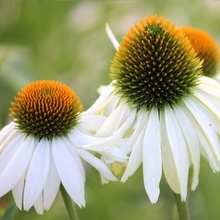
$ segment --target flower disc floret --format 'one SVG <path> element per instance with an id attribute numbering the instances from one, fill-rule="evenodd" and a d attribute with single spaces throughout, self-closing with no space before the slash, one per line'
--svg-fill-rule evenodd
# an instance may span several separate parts
<path id="1" fill-rule="evenodd" d="M 192 88 L 198 84 L 201 74 L 201 68 L 200 61 L 196 56 L 196 54 L 189 41 L 183 32 L 175 28 L 175 26 L 171 24 L 169 20 L 166 21 L 162 18 L 158 19 L 156 15 L 151 17 L 148 17 L 144 20 L 140 20 L 140 24 L 135 24 L 135 28 L 131 28 L 127 35 L 123 39 L 113 60 L 110 70 L 110 78 L 114 80 L 114 85 L 116 88 L 116 92 L 120 94 L 126 101 L 128 103 L 138 108 L 144 107 L 149 110 L 153 107 L 162 108 L 166 105 L 172 106 L 184 97 L 188 96 L 192 92 Z"/>
<path id="2" fill-rule="evenodd" d="M 45 138 L 50 139 L 54 137 L 61 137 L 67 135 L 73 127 L 77 124 L 79 115 L 82 110 L 82 105 L 79 99 L 75 93 L 67 86 L 55 81 L 38 81 L 28 85 L 20 92 L 18 92 L 18 97 L 15 97 L 15 102 L 12 102 L 11 115 L 14 119 L 14 121 L 19 129 L 24 133 L 28 135 L 31 135 L 40 139 Z"/>

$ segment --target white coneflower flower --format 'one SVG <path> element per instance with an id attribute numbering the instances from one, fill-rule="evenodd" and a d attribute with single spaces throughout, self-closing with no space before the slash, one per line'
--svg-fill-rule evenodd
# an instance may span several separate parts
<path id="1" fill-rule="evenodd" d="M 105 147 L 107 143 L 112 143 L 119 147 L 126 153 L 131 155 L 121 181 L 125 182 L 137 169 L 142 162 L 145 189 L 152 203 L 157 203 L 160 191 L 159 186 L 163 170 L 166 180 L 173 191 L 181 196 L 182 200 L 186 200 L 189 169 L 193 168 L 191 189 L 193 190 L 197 187 L 200 165 L 200 154 L 204 155 L 214 171 L 219 171 L 220 159 L 219 135 L 220 131 L 220 85 L 214 80 L 202 75 L 201 63 L 185 34 L 168 21 L 154 15 L 143 20 L 128 32 L 122 41 L 119 47 L 114 38 L 112 40 L 117 50 L 110 69 L 110 77 L 113 81 L 110 85 L 101 88 L 100 96 L 91 108 L 86 111 L 84 115 L 101 115 L 106 119 L 96 131 L 96 136 L 106 137 L 106 141 L 102 141 L 97 148 Z M 88 149 L 93 148 L 93 144 L 84 146 Z"/>
<path id="2" fill-rule="evenodd" d="M 85 173 L 82 161 L 83 159 L 97 169 L 103 177 L 109 180 L 115 181 L 116 179 L 106 166 L 101 160 L 85 149 L 76 147 L 96 141 L 96 140 L 86 129 L 88 123 L 88 129 L 90 129 L 91 117 L 83 117 L 82 113 L 82 105 L 79 99 L 73 91 L 67 86 L 55 81 L 37 81 L 26 86 L 16 97 L 11 109 L 11 116 L 15 119 L 0 131 L 0 197 L 12 190 L 13 196 L 17 205 L 20 209 L 29 210 L 33 205 L 38 213 L 42 213 L 50 208 L 56 196 L 61 183 L 72 200 L 80 207 L 85 206 L 84 190 L 85 180 Z M 123 161 L 126 157 L 116 148 L 112 148 L 107 150 L 99 150 L 98 152 L 113 160 L 117 153 L 116 160 Z"/>

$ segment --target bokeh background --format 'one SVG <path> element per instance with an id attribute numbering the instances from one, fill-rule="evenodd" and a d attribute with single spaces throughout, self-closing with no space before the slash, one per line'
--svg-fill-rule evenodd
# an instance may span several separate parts
<path id="1" fill-rule="evenodd" d="M 100 85 L 110 83 L 108 76 L 110 63 L 116 51 L 105 33 L 105 26 L 107 21 L 119 42 L 131 26 L 141 18 L 154 14 L 169 19 L 178 26 L 190 26 L 207 31 L 220 45 L 220 1 L 204 0 L 185 0 L 124 1 L 19 1 L 0 0 L 0 129 L 11 119 L 8 117 L 10 104 L 17 92 L 28 83 L 38 80 L 47 79 L 61 81 L 74 89 L 81 99 L 86 110 L 98 96 L 97 89 Z M 81 220 L 134 220 L 142 220 L 146 219 L 165 220 L 175 219 L 176 211 L 173 196 L 163 177 L 161 184 L 161 193 L 158 203 L 152 206 L 144 190 L 141 167 L 126 183 L 117 182 L 102 185 L 98 174 L 93 168 L 88 168 L 86 186 L 86 208 L 81 209 L 77 208 L 78 213 Z M 195 192 L 190 192 L 189 201 L 192 220 L 220 220 L 220 173 L 214 174 L 206 161 L 201 159 L 200 183 Z M 56 199 L 50 210 L 43 215 L 38 215 L 33 208 L 28 212 L 16 211 L 10 192 L 8 195 L 0 199 L 0 220 L 12 219 L 11 214 L 15 212 L 14 219 L 18 220 L 23 219 L 58 220 L 66 219 L 66 213 L 60 194 Z"/>

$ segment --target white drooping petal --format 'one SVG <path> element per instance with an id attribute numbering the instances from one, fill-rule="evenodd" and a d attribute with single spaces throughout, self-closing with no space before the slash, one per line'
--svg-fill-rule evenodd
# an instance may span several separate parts
<path id="1" fill-rule="evenodd" d="M 78 168 L 80 171 L 80 173 L 84 182 L 86 179 L 84 167 L 82 163 L 81 159 L 77 151 L 76 147 L 72 142 L 65 138 L 62 139 L 64 145 L 68 148 L 68 149 L 72 156 L 74 160 L 77 164 Z M 75 138 L 77 138 L 76 136 L 78 135 L 75 135 Z"/>
<path id="2" fill-rule="evenodd" d="M 207 91 L 211 89 L 217 89 L 218 92 L 220 92 L 220 84 L 215 80 L 209 77 L 205 76 L 204 76 L 200 78 L 201 83 L 197 86 L 200 87 L 205 87 L 207 88 L 208 86 L 208 89 L 206 89 Z"/>
<path id="3" fill-rule="evenodd" d="M 189 168 L 189 160 L 188 155 L 187 148 L 182 132 L 176 119 L 175 114 L 170 107 L 165 107 L 165 111 L 161 110 L 161 126 L 162 146 L 163 166 L 165 175 L 168 183 L 172 190 L 176 193 L 181 195 L 182 200 L 185 200 L 187 195 L 188 174 Z"/>
<path id="4" fill-rule="evenodd" d="M 53 160 L 51 146 L 50 147 L 50 165 L 48 175 L 45 186 L 44 185 L 43 194 L 43 205 L 45 210 L 49 210 L 59 190 L 60 183 L 60 179 L 58 174 Z"/>
<path id="5" fill-rule="evenodd" d="M 128 140 L 124 143 L 123 141 L 122 144 L 118 143 L 118 145 L 122 151 L 126 154 L 129 154 L 131 152 L 134 145 L 137 140 L 137 139 L 141 132 L 144 128 L 145 125 L 147 121 L 148 113 L 144 110 L 141 109 L 138 113 L 137 111 L 137 120 L 135 122 L 133 127 L 132 128 L 133 132 L 130 137 L 126 138 L 124 138 Z"/>
<path id="6" fill-rule="evenodd" d="M 138 168 L 142 162 L 143 141 L 144 134 L 145 130 L 145 128 L 143 128 L 143 129 L 140 133 L 135 143 L 134 144 L 132 151 L 130 155 L 128 163 L 125 171 L 121 179 L 122 183 L 123 182 L 127 181 L 128 177 L 130 177 Z"/>
<path id="7" fill-rule="evenodd" d="M 200 92 L 198 93 L 204 98 L 202 99 L 208 100 L 208 104 L 207 102 L 205 102 L 205 106 L 208 107 L 209 107 L 209 103 L 212 107 L 211 109 L 213 109 L 213 108 L 217 110 L 217 112 L 219 111 L 220 107 L 219 97 L 213 94 L 211 94 L 207 92 L 204 90 L 202 90 L 199 86 L 196 91 Z M 216 114 L 219 115 L 219 113 Z"/>
<path id="8" fill-rule="evenodd" d="M 206 158 L 214 172 L 219 171 L 219 162 L 217 161 L 215 156 L 211 148 L 210 149 L 210 144 L 206 137 L 205 137 L 203 132 L 200 127 L 196 124 L 195 127 L 196 129 L 199 142 L 200 150 L 202 155 Z M 197 125 L 197 129 L 196 127 Z"/>
<path id="9" fill-rule="evenodd" d="M 29 210 L 35 203 L 41 194 L 46 182 L 48 175 L 50 159 L 50 154 L 49 156 L 50 151 L 50 147 L 49 142 L 47 139 L 41 139 L 41 141 L 37 143 L 36 147 L 33 154 L 29 167 L 26 178 L 25 186 L 24 191 L 24 210 Z"/>
<path id="10" fill-rule="evenodd" d="M 41 193 L 34 204 L 35 209 L 38 214 L 43 214 L 44 210 L 43 203 L 43 197 L 42 193 Z"/>
<path id="11" fill-rule="evenodd" d="M 108 24 L 106 24 L 106 30 L 107 34 L 111 41 L 116 50 L 118 50 L 118 48 L 120 44 L 119 43 L 112 32 Z"/>
<path id="12" fill-rule="evenodd" d="M 112 95 L 106 102 L 105 106 L 102 110 L 102 116 L 108 117 L 112 112 L 116 109 L 120 102 L 120 99 L 119 98 Z"/>
<path id="13" fill-rule="evenodd" d="M 0 182 L 0 197 L 7 193 L 9 191 L 22 179 L 25 174 L 29 164 L 34 148 L 34 139 L 31 137 L 27 137 L 25 140 L 24 136 L 17 136 L 5 150 L 2 154 L 0 162 L 1 160 L 0 167 L 1 165 Z"/>
<path id="14" fill-rule="evenodd" d="M 120 104 L 106 119 L 102 125 L 96 133 L 96 136 L 101 137 L 107 137 L 111 135 L 115 132 L 126 122 L 129 117 L 130 119 L 130 115 L 132 115 L 132 112 L 135 112 L 135 110 L 130 110 L 126 104 L 124 103 L 125 104 Z"/>
<path id="15" fill-rule="evenodd" d="M 10 142 L 13 142 L 15 138 L 20 138 L 20 139 L 25 137 L 25 136 L 21 134 L 18 130 L 11 126 L 6 126 L 7 128 L 1 136 L 0 143 L 0 156 L 4 150 L 12 143 Z"/>
<path id="16" fill-rule="evenodd" d="M 87 116 L 86 115 L 83 117 L 81 117 L 79 122 L 81 127 L 82 127 L 88 131 L 95 132 L 100 128 L 106 118 L 107 117 L 95 115 Z"/>
<path id="17" fill-rule="evenodd" d="M 200 159 L 200 155 L 199 144 L 197 136 L 195 132 L 196 132 L 196 130 L 192 123 L 194 120 L 184 105 L 180 105 L 182 106 L 176 106 L 174 110 L 176 116 L 181 129 L 185 139 L 188 149 L 193 167 L 192 183 L 191 188 L 193 191 L 197 187 L 199 180 Z"/>
<path id="18" fill-rule="evenodd" d="M 90 134 L 90 135 L 86 133 L 85 134 L 85 130 L 83 130 L 79 127 L 81 126 L 76 126 L 70 133 L 68 136 L 69 139 L 71 143 L 75 146 L 79 146 L 89 144 L 99 140 L 99 139 L 95 137 Z"/>
<path id="19" fill-rule="evenodd" d="M 2 129 L 0 132 L 0 155 L 2 152 L 8 145 L 17 135 L 20 132 L 16 129 L 15 128 L 15 124 L 12 122 L 10 123 L 4 127 Z"/>
<path id="20" fill-rule="evenodd" d="M 23 176 L 21 180 L 19 180 L 17 184 L 13 187 L 12 192 L 15 202 L 17 206 L 20 210 L 22 209 L 23 193 L 24 188 L 25 176 Z"/>
<path id="21" fill-rule="evenodd" d="M 160 191 L 159 186 L 160 181 L 162 174 L 162 163 L 161 146 L 160 125 L 158 111 L 157 109 L 153 108 L 150 112 L 149 116 L 144 135 L 143 146 L 143 169 L 144 183 L 145 189 L 148 195 L 151 202 L 152 203 L 156 203 L 158 199 Z"/>
<path id="22" fill-rule="evenodd" d="M 117 147 L 114 146 L 110 147 L 110 148 L 103 151 L 96 151 L 99 153 L 104 156 L 105 156 L 110 160 L 112 161 L 110 162 L 116 162 L 114 161 L 120 162 L 124 162 L 129 158 Z"/>
<path id="23" fill-rule="evenodd" d="M 170 187 L 176 194 L 180 194 L 180 185 L 175 183 L 178 181 L 178 175 L 171 149 L 170 144 L 168 140 L 167 134 L 166 132 L 165 119 L 163 114 L 160 114 L 160 124 L 161 130 L 162 156 L 163 159 L 162 160 L 163 169 L 166 180 L 168 183 Z"/>
<path id="24" fill-rule="evenodd" d="M 2 141 L 2 137 L 6 136 L 12 132 L 12 129 L 13 131 L 15 127 L 15 123 L 14 122 L 10 122 L 10 123 L 2 128 L 2 130 L 0 130 L 1 143 Z"/>
<path id="25" fill-rule="evenodd" d="M 85 206 L 84 189 L 85 182 L 84 179 L 84 173 L 82 174 L 81 168 L 80 168 L 78 163 L 75 161 L 70 152 L 63 142 L 62 138 L 58 138 L 58 139 L 52 141 L 52 153 L 55 165 L 61 181 L 65 189 L 75 203 L 80 207 Z"/>
<path id="26" fill-rule="evenodd" d="M 100 96 L 98 98 L 90 108 L 83 113 L 83 115 L 88 116 L 86 115 L 90 116 L 88 115 L 94 115 L 102 113 L 102 112 L 104 108 L 107 103 L 106 103 L 109 99 L 114 89 L 112 86 L 101 86 L 102 90 Z"/>
<path id="27" fill-rule="evenodd" d="M 108 126 L 112 128 L 109 129 L 113 131 L 112 132 L 109 137 L 100 137 L 98 140 L 86 145 L 80 146 L 78 147 L 84 147 L 82 148 L 95 151 L 99 151 L 108 149 L 119 142 L 119 141 L 126 133 L 130 128 L 134 122 L 135 120 L 136 113 L 135 109 L 133 112 L 131 109 L 130 113 L 124 122 L 120 125 L 122 126 L 117 129 L 119 130 L 115 130 L 114 123 L 118 124 L 117 123 L 117 117 L 115 114 L 115 121 L 108 121 L 108 124 L 105 124 L 106 130 Z"/>
<path id="28" fill-rule="evenodd" d="M 212 99 L 210 98 L 205 97 L 201 92 L 194 91 L 194 95 L 195 99 L 192 101 L 194 101 L 194 105 L 198 105 L 198 106 L 203 113 L 206 117 L 210 124 L 214 128 L 216 132 L 220 134 L 220 101 L 219 104 L 218 108 L 216 108 L 216 104 L 214 105 L 211 103 Z"/>
<path id="29" fill-rule="evenodd" d="M 219 96 L 220 98 L 220 88 L 219 84 L 216 86 L 215 87 L 216 82 L 214 80 L 214 85 L 212 86 L 211 86 L 205 82 L 204 84 L 200 84 L 196 89 L 195 87 L 195 91 L 199 91 L 203 97 L 207 97 L 205 98 L 212 102 L 217 109 L 220 109 Z"/>
<path id="30" fill-rule="evenodd" d="M 185 99 L 184 102 L 187 107 L 195 119 L 202 132 L 204 137 L 207 141 L 209 143 L 208 146 L 204 146 L 207 153 L 210 155 L 210 152 L 207 152 L 211 150 L 218 163 L 219 163 L 220 159 L 220 151 L 219 144 L 220 146 L 219 139 L 219 138 L 216 132 L 212 126 L 212 124 L 211 122 L 206 115 L 208 115 L 207 114 L 198 102 L 191 97 L 191 99 Z"/>
<path id="31" fill-rule="evenodd" d="M 91 165 L 96 169 L 98 170 L 100 174 L 104 176 L 106 178 L 112 181 L 117 181 L 117 179 L 111 172 L 105 164 L 99 159 L 87 151 L 81 148 L 80 148 L 78 149 L 77 150 L 78 154 L 79 152 L 80 157 L 84 159 L 85 161 Z"/>

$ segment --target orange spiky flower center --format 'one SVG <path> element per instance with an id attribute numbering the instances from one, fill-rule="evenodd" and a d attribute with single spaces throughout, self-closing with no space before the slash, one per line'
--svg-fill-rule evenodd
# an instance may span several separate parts
<path id="1" fill-rule="evenodd" d="M 188 39 L 182 31 L 176 29 L 174 25 L 170 24 L 170 20 L 165 21 L 163 17 L 159 19 L 155 15 L 141 20 L 139 24 L 135 24 L 135 28 L 131 28 L 125 37 L 124 37 L 114 58 L 110 70 L 110 77 L 113 81 L 117 93 L 131 105 L 139 108 L 144 107 L 147 109 L 151 109 L 153 107 L 162 108 L 167 104 L 172 106 L 184 97 L 189 95 L 191 92 L 193 87 L 197 85 L 201 74 L 201 69 L 200 60 L 196 58 L 196 54 Z"/>
<path id="2" fill-rule="evenodd" d="M 24 133 L 28 135 L 31 135 L 40 139 L 45 138 L 50 139 L 54 137 L 59 137 L 67 135 L 74 126 L 78 124 L 78 119 L 83 108 L 81 103 L 79 99 L 75 93 L 67 86 L 56 81 L 38 81 L 32 83 L 28 85 L 20 92 L 18 92 L 18 97 L 15 97 L 15 102 L 12 102 L 11 115 L 14 119 L 14 121 L 19 129 Z"/>
<path id="3" fill-rule="evenodd" d="M 198 56 L 202 62 L 203 74 L 210 77 L 214 76 L 217 72 L 218 67 L 220 60 L 220 51 L 219 47 L 215 41 L 209 34 L 204 31 L 196 29 L 189 27 L 181 27 L 180 30 L 183 31 L 190 41 Z"/>

